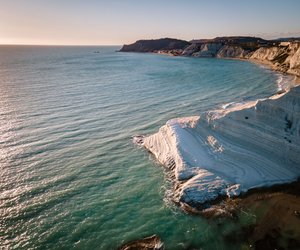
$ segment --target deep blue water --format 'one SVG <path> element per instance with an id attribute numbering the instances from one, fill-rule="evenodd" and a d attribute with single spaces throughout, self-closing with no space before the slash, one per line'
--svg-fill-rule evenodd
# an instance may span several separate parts
<path id="1" fill-rule="evenodd" d="M 203 218 L 184 214 L 165 198 L 169 183 L 164 180 L 164 171 L 148 154 L 131 143 L 131 135 L 155 133 L 169 118 L 196 115 L 203 111 L 210 110 L 228 102 L 245 100 L 268 96 L 276 91 L 278 76 L 269 70 L 248 62 L 235 60 L 185 58 L 150 54 L 116 53 L 117 47 L 70 47 L 0 46 L 0 248 L 31 249 L 115 249 L 126 241 L 154 234 L 160 235 L 167 249 L 232 249 L 241 247 L 224 241 L 224 235 L 234 227 L 234 222 L 209 221 Z M 244 218 L 245 223 L 252 218 Z"/>

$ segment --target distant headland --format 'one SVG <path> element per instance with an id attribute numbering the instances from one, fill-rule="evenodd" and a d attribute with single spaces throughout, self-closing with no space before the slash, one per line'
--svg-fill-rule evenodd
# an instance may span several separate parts
<path id="1" fill-rule="evenodd" d="M 269 65 L 275 70 L 295 75 L 300 77 L 300 38 L 281 38 L 274 40 L 266 40 L 258 37 L 236 36 L 231 36 L 229 37 L 217 37 L 213 39 L 202 39 L 187 41 L 169 38 L 156 39 L 152 40 L 139 40 L 132 44 L 124 45 L 120 50 L 120 52 L 132 52 L 155 53 L 164 54 L 172 56 L 182 56 L 206 58 L 225 58 L 248 59 Z"/>

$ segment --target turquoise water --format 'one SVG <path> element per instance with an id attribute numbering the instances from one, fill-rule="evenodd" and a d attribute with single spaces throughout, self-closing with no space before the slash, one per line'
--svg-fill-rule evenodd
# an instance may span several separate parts
<path id="1" fill-rule="evenodd" d="M 213 109 L 225 103 L 268 96 L 276 91 L 278 76 L 269 70 L 248 62 L 233 60 L 184 58 L 150 54 L 116 53 L 117 47 L 62 47 L 0 46 L 0 244 L 0 248 L 23 249 L 115 249 L 124 242 L 157 233 L 165 243 L 166 249 L 232 249 L 240 247 L 225 241 L 224 236 L 229 232 L 233 222 L 213 221 L 185 214 L 168 201 L 167 193 L 170 188 L 163 169 L 145 152 L 131 143 L 131 135 L 155 133 L 169 118 L 196 115 L 203 111 Z"/>

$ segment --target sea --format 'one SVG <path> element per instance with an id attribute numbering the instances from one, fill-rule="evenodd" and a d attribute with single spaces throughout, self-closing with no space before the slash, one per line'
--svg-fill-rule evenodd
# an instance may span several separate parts
<path id="1" fill-rule="evenodd" d="M 1 45 L 0 50 L 0 249 L 116 249 L 126 242 L 155 234 L 159 235 L 167 249 L 240 249 L 246 242 L 230 242 L 228 235 L 238 228 L 254 220 L 253 215 L 244 215 L 239 221 L 227 219 L 209 219 L 184 213 L 170 199 L 171 185 L 167 171 L 157 163 L 150 154 L 132 143 L 132 136 L 153 134 L 171 118 L 198 115 L 206 111 L 218 108 L 233 102 L 240 102 L 271 96 L 284 84 L 284 77 L 266 68 L 247 61 L 203 58 L 173 57 L 158 54 L 126 53 L 117 52 L 121 46 L 11 46 Z"/>

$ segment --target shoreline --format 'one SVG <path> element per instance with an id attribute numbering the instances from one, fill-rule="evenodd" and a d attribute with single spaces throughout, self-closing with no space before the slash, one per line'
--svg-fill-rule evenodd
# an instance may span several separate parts
<path id="1" fill-rule="evenodd" d="M 269 70 L 283 74 L 294 78 L 292 81 L 294 84 L 294 86 L 296 86 L 300 85 L 300 75 L 298 75 L 280 70 L 277 68 L 270 62 L 266 60 L 262 60 L 250 58 L 226 57 L 213 57 L 211 58 L 205 58 L 208 59 L 214 59 L 231 60 L 235 60 L 248 62 L 253 63 L 260 66 L 266 66 Z M 176 57 L 193 58 L 201 59 L 201 56 L 200 58 L 188 56 L 179 55 L 175 55 L 171 53 L 163 52 L 152 52 L 150 53 L 155 55 L 155 54 L 172 57 Z M 134 53 L 145 53 L 143 52 L 131 52 Z"/>
<path id="2" fill-rule="evenodd" d="M 170 198 L 183 212 L 209 219 L 222 218 L 234 221 L 239 228 L 223 236 L 224 240 L 234 244 L 238 243 L 245 249 L 296 249 L 300 248 L 300 232 L 299 228 L 300 210 L 300 170 L 292 179 L 275 182 L 271 181 L 267 186 L 259 185 L 246 190 L 235 185 L 231 185 L 227 191 L 210 196 L 210 204 L 204 203 L 194 203 L 189 200 L 185 200 L 180 197 L 185 191 L 189 192 L 189 184 L 191 188 L 205 182 L 219 188 L 228 188 L 228 183 L 222 186 L 217 182 L 209 182 L 219 179 L 207 172 L 198 173 L 199 178 L 195 181 L 190 181 L 196 178 L 193 167 L 185 173 L 181 171 L 186 164 L 185 157 L 179 149 L 183 144 L 178 138 L 178 131 L 192 131 L 203 117 L 202 113 L 199 117 L 183 117 L 170 120 L 155 134 L 147 136 L 138 136 L 133 139 L 134 143 L 142 146 L 158 160 L 159 164 L 165 167 L 171 173 L 167 178 L 171 179 L 173 187 L 172 192 L 174 197 Z M 244 110 L 257 110 L 257 104 L 262 105 L 261 103 L 279 100 L 284 97 L 288 100 L 282 106 L 294 101 L 291 96 L 290 89 L 297 89 L 300 94 L 300 76 L 283 70 L 264 60 L 245 58 L 221 58 L 223 59 L 247 61 L 258 65 L 262 65 L 273 71 L 291 77 L 291 87 L 284 91 L 280 90 L 275 94 L 263 100 L 256 100 L 249 106 L 242 107 L 238 110 L 225 111 L 220 113 L 208 112 L 212 115 L 205 118 L 214 120 L 214 115 L 221 115 L 218 119 L 235 114 Z M 293 121 L 288 113 L 281 122 L 285 127 L 284 134 L 278 144 L 285 143 L 288 147 L 295 140 L 285 136 L 297 121 Z M 224 150 L 223 143 L 217 138 L 213 136 L 206 141 L 202 140 L 205 144 L 210 144 L 211 152 L 220 153 Z M 240 221 L 244 213 L 257 219 L 249 225 L 245 225 Z M 237 123 L 245 123 L 254 118 L 247 113 L 242 115 L 244 119 L 238 119 Z M 224 124 L 223 129 L 234 127 L 235 123 Z M 153 54 L 160 54 L 168 56 L 183 56 L 166 53 L 161 53 L 153 52 Z M 184 150 L 185 155 L 193 152 L 193 150 Z M 196 197 L 194 192 L 190 192 L 192 199 Z M 220 124 L 212 124 L 212 128 L 220 126 Z M 291 157 L 299 164 L 299 158 Z M 173 130 L 167 128 L 174 126 L 178 129 Z M 276 124 L 275 120 L 268 125 Z M 264 107 L 269 110 L 272 106 Z M 276 112 L 271 116 L 277 116 Z M 300 153 L 299 148 L 295 151 Z M 172 155 L 174 149 L 176 154 Z M 209 152 L 204 150 L 204 154 Z M 274 167 L 271 163 L 269 167 Z"/>
<path id="3" fill-rule="evenodd" d="M 272 154 L 262 155 L 254 150 L 253 146 L 248 146 L 249 143 L 255 145 L 255 140 L 261 136 L 264 137 L 264 133 L 260 133 L 250 140 L 241 134 L 241 136 L 235 136 L 235 131 L 227 131 L 228 122 L 233 128 L 236 123 L 241 121 L 241 117 L 255 116 L 257 109 L 265 113 L 265 109 L 273 108 L 273 101 L 278 102 L 277 110 L 288 101 L 290 95 L 297 96 L 300 90 L 299 87 L 294 87 L 292 92 L 297 92 L 291 94 L 287 91 L 272 96 L 268 98 L 244 103 L 232 107 L 206 112 L 204 119 L 197 116 L 172 119 L 155 134 L 144 138 L 141 143 L 147 150 L 151 152 L 160 163 L 174 172 L 175 180 L 175 186 L 180 185 L 174 191 L 176 199 L 181 203 L 191 204 L 200 199 L 200 204 L 209 201 L 213 201 L 219 196 L 236 196 L 249 190 L 261 186 L 269 186 L 293 181 L 299 177 L 299 169 L 288 172 L 295 167 L 295 163 L 284 165 L 278 162 L 282 157 L 286 158 L 290 157 L 297 162 L 298 158 L 294 155 L 282 154 L 279 158 L 269 162 L 269 157 L 276 157 Z M 251 155 L 256 154 L 263 167 L 259 172 L 250 165 L 255 164 L 255 160 L 249 164 L 234 160 L 234 157 L 240 157 L 239 148 L 230 151 L 230 144 L 232 140 L 241 143 L 242 151 L 246 150 L 247 154 Z M 206 186 L 213 183 L 217 186 L 215 190 L 202 194 L 197 189 L 191 190 L 189 188 L 194 186 L 204 188 L 203 193 L 206 189 Z M 250 175 L 249 177 L 254 179 L 247 182 L 245 172 L 242 177 L 239 168 L 232 169 L 231 163 L 235 164 L 239 163 Z M 237 128 L 243 131 L 253 131 L 253 125 L 244 122 L 244 127 Z M 273 135 L 265 134 L 267 136 L 273 136 L 270 140 L 275 142 L 279 145 L 285 141 Z M 286 177 L 271 177 L 275 174 L 276 176 L 286 168 Z M 221 172 L 214 167 L 217 162 L 225 167 Z M 283 145 L 288 147 L 293 146 L 295 151 L 300 151 L 296 142 L 290 146 L 289 144 Z M 268 173 L 267 168 L 272 165 L 275 168 L 271 174 Z M 225 158 L 218 160 L 214 159 L 214 154 L 220 157 L 225 154 Z M 258 124 L 263 127 L 266 120 L 257 120 Z M 195 139 L 205 141 L 205 146 L 201 145 L 195 141 Z M 284 135 L 286 131 L 280 131 L 278 127 L 275 131 Z M 291 139 L 284 137 L 288 143 L 292 143 Z M 229 164 L 222 164 L 222 160 L 231 162 Z M 207 159 L 208 154 L 213 154 L 211 158 Z M 236 182 L 232 180 L 232 177 L 240 181 Z M 231 116 L 237 117 L 232 122 Z M 221 129 L 221 134 L 214 127 Z M 271 151 L 272 147 L 268 146 L 267 150 Z M 202 183 L 205 178 L 208 183 Z M 189 198 L 184 196 L 192 196 L 195 198 Z M 222 148 L 227 144 L 227 149 Z M 227 171 L 232 173 L 228 176 Z M 274 133 L 272 130 L 267 133 Z M 250 160 L 246 155 L 245 159 Z M 264 171 L 262 177 L 261 171 Z M 204 128 L 204 132 L 200 131 Z M 276 153 L 280 154 L 280 150 Z M 200 167 L 202 163 L 204 166 Z"/>
<path id="4" fill-rule="evenodd" d="M 200 216 L 208 220 L 228 222 L 233 223 L 234 227 L 231 231 L 227 232 L 223 235 L 223 240 L 229 244 L 238 245 L 246 249 L 298 249 L 300 246 L 300 230 L 299 226 L 300 220 L 300 178 L 288 183 L 277 184 L 266 187 L 257 187 L 249 190 L 235 197 L 219 196 L 206 208 L 200 207 L 195 207 L 188 204 L 171 199 L 182 211 L 192 216 Z M 174 181 L 174 162 L 168 165 L 159 160 L 154 154 L 155 158 L 171 173 L 172 183 L 176 185 Z M 179 119 L 181 123 L 186 123 L 186 126 L 194 126 L 199 117 L 194 117 L 187 122 L 184 117 Z M 276 99 L 279 99 L 287 95 L 290 91 L 272 96 Z M 137 143 L 141 145 L 144 141 L 145 137 L 140 137 Z M 250 223 L 245 223 L 245 216 L 248 220 L 252 218 Z M 146 148 L 149 152 L 153 154 L 152 149 Z M 298 85 L 295 89 L 300 89 Z"/>
<path id="5" fill-rule="evenodd" d="M 148 137 L 140 137 L 137 143 L 153 154 L 156 159 L 166 168 L 170 170 L 173 186 L 173 196 L 172 201 L 183 211 L 189 214 L 202 217 L 209 219 L 223 218 L 235 221 L 235 225 L 239 229 L 235 229 L 224 236 L 224 240 L 233 244 L 239 244 L 246 249 L 276 249 L 295 249 L 300 248 L 300 232 L 299 228 L 300 218 L 300 170 L 296 179 L 271 185 L 255 187 L 239 193 L 233 193 L 236 191 L 233 187 L 233 191 L 230 195 L 222 193 L 213 198 L 208 206 L 184 202 L 176 197 L 176 191 L 178 197 L 178 189 L 182 189 L 182 183 L 186 180 L 176 180 L 176 165 L 180 159 L 172 158 L 161 158 L 162 151 L 155 151 L 156 143 L 145 146 L 145 141 Z M 226 114 L 222 114 L 223 118 L 228 114 L 254 108 L 256 111 L 256 106 L 258 102 L 263 102 L 270 100 L 279 100 L 286 97 L 289 103 L 289 92 L 297 90 L 300 94 L 300 88 L 299 84 L 292 84 L 291 89 L 276 94 L 263 100 L 257 100 L 237 110 L 233 106 L 233 110 L 228 110 L 224 109 Z M 197 122 L 201 118 L 201 114 L 199 117 L 185 118 L 187 117 L 178 118 L 168 121 L 166 126 L 171 126 L 175 121 L 187 128 L 192 128 L 197 126 Z M 242 218 L 244 214 L 256 217 L 255 221 L 248 225 L 243 225 Z M 217 151 L 221 149 L 221 145 L 216 141 L 211 140 L 212 147 Z M 180 145 L 176 139 L 174 145 Z M 157 132 L 160 133 L 164 126 Z M 168 143 L 164 146 L 171 147 Z M 163 134 L 177 132 L 165 132 Z M 150 135 L 151 138 L 157 134 Z"/>
<path id="6" fill-rule="evenodd" d="M 282 72 L 284 71 L 279 70 L 271 63 L 265 60 L 264 61 L 256 59 L 250 59 L 252 58 L 247 59 L 243 59 L 233 58 L 233 60 L 238 60 L 247 61 L 256 64 L 260 66 L 265 66 L 269 68 L 271 70 L 275 72 L 281 73 L 281 74 L 289 76 L 294 78 L 293 80 L 292 78 L 293 87 L 300 85 L 300 76 L 287 72 Z"/>
<path id="7" fill-rule="evenodd" d="M 223 117 L 232 112 L 240 111 L 254 107 L 256 110 L 256 103 L 267 100 L 279 99 L 284 96 L 289 92 L 289 89 L 282 92 L 280 92 L 264 100 L 259 100 L 253 101 L 250 105 L 247 102 L 246 106 L 231 108 L 225 108 L 221 115 Z M 169 163 L 167 159 L 159 159 L 162 157 L 158 155 L 163 152 L 155 152 L 153 149 L 153 145 L 145 145 L 145 140 L 148 137 L 143 137 L 138 143 L 148 150 L 149 152 L 153 154 L 158 161 L 164 166 L 172 171 L 176 166 L 176 160 L 172 159 Z M 228 190 L 226 195 L 220 193 L 215 197 L 210 200 L 213 201 L 221 196 L 223 201 L 225 196 L 238 196 L 242 194 L 246 193 L 254 188 L 248 188 L 246 192 L 245 190 L 238 191 L 239 188 L 233 186 L 232 190 Z M 189 206 L 189 203 L 181 202 L 179 197 L 179 199 L 172 200 L 180 206 L 183 206 L 183 210 L 189 210 L 193 212 L 194 206 Z M 178 181 L 180 182 L 184 181 L 186 177 L 181 178 L 176 172 L 172 174 L 178 179 L 174 181 L 174 186 L 178 185 Z M 295 76 L 293 80 L 294 83 L 292 84 L 291 88 L 297 88 L 299 85 L 299 77 Z M 260 60 L 256 60 L 240 59 L 261 65 L 272 66 L 269 64 L 264 64 L 259 61 Z M 189 126 L 190 123 L 197 123 L 197 120 L 201 118 L 197 116 L 196 120 L 188 121 L 183 121 L 184 126 Z M 181 118 L 176 118 L 172 120 L 167 122 L 167 124 L 173 121 L 184 120 L 190 118 L 185 117 Z M 284 74 L 291 75 L 292 77 L 292 74 L 285 73 L 278 71 Z M 271 70 L 276 71 L 273 67 L 270 67 Z M 175 138 L 175 145 L 178 145 L 179 141 L 177 143 Z M 212 142 L 212 144 L 216 144 L 219 142 Z M 174 130 L 170 133 L 176 133 Z M 264 187 L 264 189 L 268 189 L 269 187 Z M 176 187 L 173 191 L 175 193 L 176 191 Z M 209 111 L 213 113 L 215 111 Z M 234 60 L 236 58 L 231 58 Z M 184 159 L 181 159 L 181 163 L 182 161 Z M 297 178 L 300 176 L 298 174 Z M 287 181 L 282 182 L 286 183 Z M 213 147 L 216 145 L 212 145 Z M 188 179 L 190 178 L 192 177 L 188 177 Z M 270 184 L 266 185 L 270 186 Z M 279 184 L 281 183 L 276 182 Z M 178 166 L 178 161 L 177 164 Z"/>

